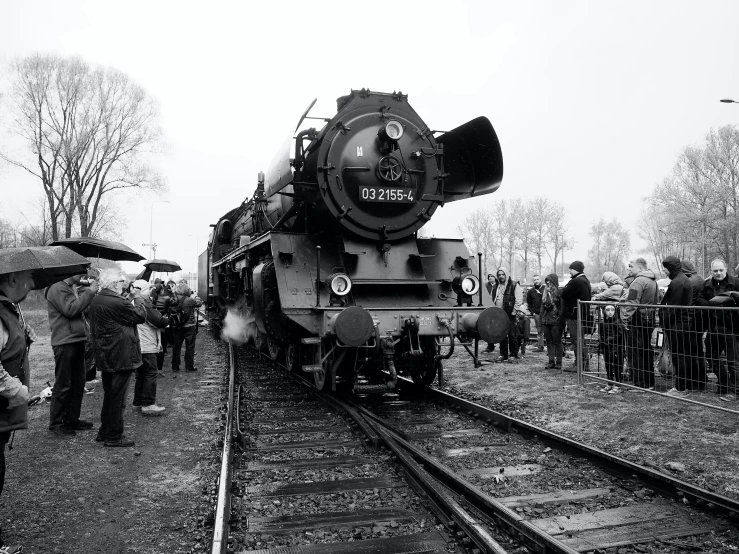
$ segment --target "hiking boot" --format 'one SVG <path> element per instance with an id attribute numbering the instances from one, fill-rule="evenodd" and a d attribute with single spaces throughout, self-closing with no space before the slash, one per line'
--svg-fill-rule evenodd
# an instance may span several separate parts
<path id="1" fill-rule="evenodd" d="M 556 367 L 555 361 L 552 359 L 550 359 L 544 367 L 546 369 L 552 369 Z"/>
<path id="2" fill-rule="evenodd" d="M 54 434 L 61 437 L 66 437 L 75 436 L 76 432 L 72 429 L 66 426 L 59 426 L 57 427 L 49 428 L 49 431 Z"/>
<path id="3" fill-rule="evenodd" d="M 155 404 L 150 405 L 142 407 L 141 410 L 142 415 L 157 416 L 162 415 L 166 408 L 162 406 L 159 406 Z"/>
<path id="4" fill-rule="evenodd" d="M 133 440 L 123 437 L 117 440 L 111 441 L 106 440 L 104 443 L 104 447 L 132 447 L 136 444 Z"/>
<path id="5" fill-rule="evenodd" d="M 562 370 L 562 362 L 561 360 L 557 360 L 555 363 L 554 368 L 556 370 Z"/>
<path id="6" fill-rule="evenodd" d="M 508 361 L 508 357 L 500 356 L 494 360 L 496 361 L 494 362 L 504 362 Z"/>
<path id="7" fill-rule="evenodd" d="M 89 430 L 93 428 L 93 423 L 89 421 L 80 419 L 76 424 L 72 424 L 68 425 L 69 428 L 75 430 Z"/>

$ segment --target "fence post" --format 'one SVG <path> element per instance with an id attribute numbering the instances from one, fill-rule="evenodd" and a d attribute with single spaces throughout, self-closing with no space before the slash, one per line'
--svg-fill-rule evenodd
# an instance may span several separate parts
<path id="1" fill-rule="evenodd" d="M 582 386 L 583 350 L 582 346 L 583 342 L 583 329 L 581 313 L 581 300 L 578 298 L 576 309 L 577 309 L 576 316 L 577 314 L 576 324 L 577 336 L 575 341 L 576 345 L 575 344 L 577 363 L 577 383 Z"/>

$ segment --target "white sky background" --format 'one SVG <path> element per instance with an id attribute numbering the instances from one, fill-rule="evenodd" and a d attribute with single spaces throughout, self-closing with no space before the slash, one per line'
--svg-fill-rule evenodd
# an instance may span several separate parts
<path id="1" fill-rule="evenodd" d="M 577 244 L 566 259 L 585 259 L 590 243 L 587 230 L 595 219 L 615 217 L 631 229 L 633 253 L 643 246 L 636 235 L 642 198 L 669 173 L 682 147 L 700 143 L 710 128 L 739 123 L 739 105 L 720 104 L 719 98 L 739 98 L 738 1 L 591 2 L 293 2 L 74 2 L 0 0 L 0 63 L 36 52 L 52 52 L 118 68 L 140 84 L 159 102 L 168 150 L 157 163 L 169 186 L 168 204 L 155 203 L 153 234 L 158 256 L 179 261 L 184 270 L 196 270 L 196 252 L 204 250 L 211 224 L 255 191 L 257 171 L 265 170 L 313 97 L 320 100 L 310 115 L 334 116 L 336 98 L 362 86 L 385 93 L 400 89 L 431 129 L 449 130 L 482 114 L 490 119 L 503 147 L 505 172 L 502 187 L 494 195 L 445 205 L 426 226 L 435 236 L 456 236 L 456 227 L 468 212 L 508 197 L 546 195 L 565 205 Z M 15 219 L 41 193 L 41 185 L 19 170 L 0 165 L 0 217 Z M 140 193 L 126 202 L 127 230 L 118 238 L 148 257 L 150 209 L 154 196 Z M 13 140 L 0 133 L 0 147 L 14 146 Z M 138 264 L 125 264 L 127 271 L 137 271 Z M 0 112 L 0 125 L 9 121 Z"/>

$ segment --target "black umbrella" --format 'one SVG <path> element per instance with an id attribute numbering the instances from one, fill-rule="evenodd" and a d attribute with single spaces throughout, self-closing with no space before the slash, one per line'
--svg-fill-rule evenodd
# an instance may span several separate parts
<path id="1" fill-rule="evenodd" d="M 144 263 L 145 269 L 135 278 L 138 279 L 149 280 L 153 271 L 166 272 L 172 272 L 181 270 L 180 265 L 176 262 L 164 259 L 153 259 Z"/>
<path id="2" fill-rule="evenodd" d="M 65 246 L 83 256 L 93 258 L 103 258 L 115 261 L 131 261 L 136 262 L 146 258 L 124 244 L 119 242 L 87 237 L 73 237 L 60 239 L 49 244 L 52 246 Z"/>
<path id="3" fill-rule="evenodd" d="M 45 246 L 41 247 L 32 247 L 0 249 L 0 275 L 15 272 L 31 270 L 34 282 L 34 289 L 38 290 L 69 277 L 86 272 L 86 268 L 90 265 L 89 261 L 80 255 L 63 246 Z"/>
<path id="4" fill-rule="evenodd" d="M 178 271 L 182 269 L 178 263 L 176 262 L 164 259 L 153 259 L 148 261 L 143 264 L 145 267 L 153 271 L 166 272 L 171 272 Z"/>

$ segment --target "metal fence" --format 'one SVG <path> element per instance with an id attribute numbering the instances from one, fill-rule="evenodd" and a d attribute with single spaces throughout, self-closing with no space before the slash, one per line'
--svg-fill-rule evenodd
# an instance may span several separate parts
<path id="1" fill-rule="evenodd" d="M 603 384 L 602 391 L 614 394 L 630 389 L 673 397 L 685 401 L 739 414 L 737 375 L 739 367 L 739 307 L 705 306 L 678 307 L 674 306 L 642 305 L 602 302 L 579 302 L 577 325 L 577 340 L 573 340 L 579 384 Z"/>

